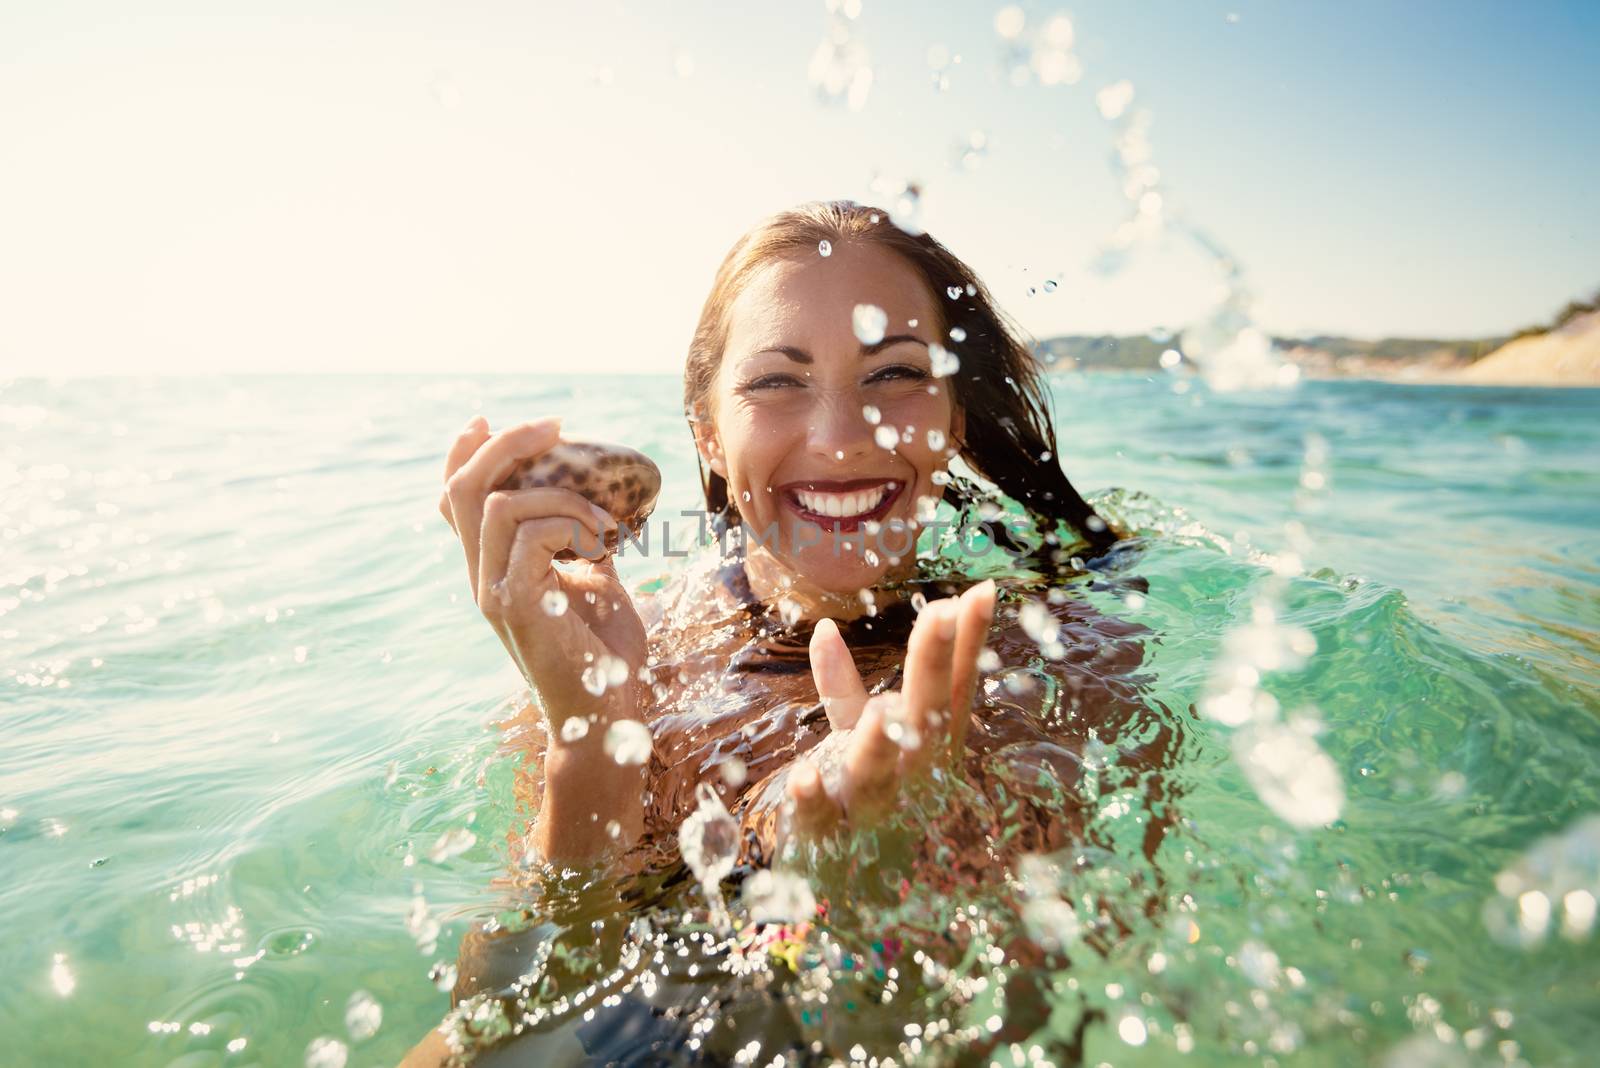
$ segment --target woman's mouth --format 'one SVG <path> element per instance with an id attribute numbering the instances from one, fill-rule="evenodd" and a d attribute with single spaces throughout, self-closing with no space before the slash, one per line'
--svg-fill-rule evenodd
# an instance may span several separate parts
<path id="1" fill-rule="evenodd" d="M 784 503 L 804 520 L 826 529 L 837 528 L 845 533 L 856 530 L 866 523 L 881 521 L 904 490 L 904 482 L 893 479 L 866 479 L 842 483 L 822 481 L 794 482 L 781 489 Z"/>

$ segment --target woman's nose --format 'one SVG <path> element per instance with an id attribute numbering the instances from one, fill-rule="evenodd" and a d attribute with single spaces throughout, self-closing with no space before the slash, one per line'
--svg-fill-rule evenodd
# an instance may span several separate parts
<path id="1" fill-rule="evenodd" d="M 810 452 L 834 461 L 850 461 L 867 457 L 877 448 L 874 438 L 875 426 L 870 422 L 861 395 L 853 390 L 819 393 L 819 399 L 809 416 L 807 445 Z"/>

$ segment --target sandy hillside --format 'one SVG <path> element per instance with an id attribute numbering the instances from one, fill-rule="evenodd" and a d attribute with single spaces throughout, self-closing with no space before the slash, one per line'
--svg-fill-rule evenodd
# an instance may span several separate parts
<path id="1" fill-rule="evenodd" d="M 1453 376 L 1452 380 L 1466 384 L 1558 386 L 1600 386 L 1600 310 L 1580 315 L 1548 333 L 1513 340 Z"/>

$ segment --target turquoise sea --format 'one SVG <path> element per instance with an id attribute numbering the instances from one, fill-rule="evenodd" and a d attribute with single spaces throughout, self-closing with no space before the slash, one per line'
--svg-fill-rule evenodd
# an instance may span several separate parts
<path id="1" fill-rule="evenodd" d="M 467 594 L 460 548 L 436 510 L 445 444 L 479 410 L 496 426 L 559 412 L 568 434 L 625 442 L 653 456 L 666 474 L 660 515 L 701 503 L 676 377 L 325 377 L 0 381 L 0 1065 L 392 1065 L 446 1014 L 458 943 L 474 922 L 502 911 L 509 836 L 521 824 L 495 722 L 524 699 L 523 683 Z M 1029 1041 L 993 1051 L 1002 1064 L 1056 1063 L 1081 1029 L 1084 1064 L 1571 1065 L 1591 1063 L 1600 1031 L 1600 407 L 1600 393 L 1311 381 L 1284 392 L 1219 395 L 1160 379 L 1084 374 L 1054 381 L 1064 463 L 1077 486 L 1141 535 L 1142 598 L 1090 592 L 1151 631 L 1144 662 L 1151 702 L 1186 718 L 1185 747 L 1169 771 L 1182 811 L 1148 874 L 1136 848 L 1083 851 L 1052 904 L 1127 896 L 1129 885 L 1159 886 L 1158 903 L 1050 977 L 1051 1022 Z M 1264 764 L 1228 722 L 1196 712 L 1265 604 L 1314 646 L 1302 663 L 1256 664 L 1300 765 Z M 990 958 L 963 961 L 963 996 L 938 1010 L 957 1027 L 1003 1014 Z M 885 1050 L 855 1046 L 847 1026 L 829 1035 L 826 1056 L 861 1064 Z M 1110 798 L 1098 816 L 1109 842 L 1129 806 Z M 642 581 L 673 562 L 624 558 L 625 574 Z M 894 1010 L 920 1028 L 932 1011 L 910 1000 Z"/>

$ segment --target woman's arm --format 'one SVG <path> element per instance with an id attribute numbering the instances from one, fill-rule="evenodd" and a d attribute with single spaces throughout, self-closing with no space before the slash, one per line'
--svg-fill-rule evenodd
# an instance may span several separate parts
<path id="1" fill-rule="evenodd" d="M 645 628 L 610 555 L 557 568 L 554 557 L 565 550 L 592 555 L 615 520 L 575 492 L 550 486 L 518 491 L 494 490 L 518 465 L 549 450 L 559 439 L 559 421 L 548 418 L 492 434 L 481 418 L 470 422 L 449 449 L 440 510 L 462 541 L 475 601 L 537 696 L 549 731 L 543 759 L 544 795 L 530 843 L 546 861 L 559 866 L 587 864 L 634 840 L 642 823 L 641 769 L 635 764 L 621 764 L 605 749 L 609 731 L 643 731 L 643 701 L 650 689 L 639 679 L 646 655 Z"/>

